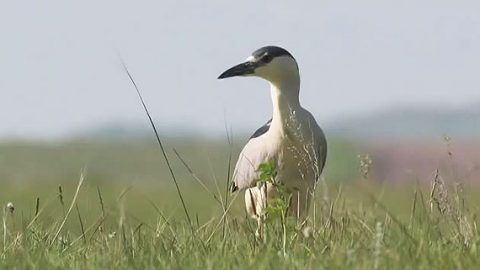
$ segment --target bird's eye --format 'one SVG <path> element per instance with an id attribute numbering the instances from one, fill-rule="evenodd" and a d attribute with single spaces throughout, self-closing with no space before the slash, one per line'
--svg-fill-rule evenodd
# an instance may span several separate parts
<path id="1" fill-rule="evenodd" d="M 267 54 L 266 54 L 262 57 L 262 61 L 265 63 L 269 63 L 273 58 L 271 55 Z"/>

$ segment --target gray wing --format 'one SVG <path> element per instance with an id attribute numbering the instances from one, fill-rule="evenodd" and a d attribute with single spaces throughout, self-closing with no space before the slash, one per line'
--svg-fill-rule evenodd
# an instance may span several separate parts
<path id="1" fill-rule="evenodd" d="M 324 134 L 322 129 L 319 126 L 318 129 L 319 131 L 316 136 L 317 145 L 316 149 L 317 161 L 317 180 L 316 178 L 317 182 L 323 170 L 326 162 L 327 156 L 327 142 Z"/>
<path id="2" fill-rule="evenodd" d="M 311 161 L 315 170 L 315 176 L 313 180 L 318 181 L 323 170 L 326 162 L 327 156 L 327 143 L 324 132 L 320 127 L 311 113 L 305 110 L 309 118 L 308 128 L 312 131 L 313 147 L 305 151 L 312 153 L 308 155 L 311 157 L 310 163 Z"/>
<path id="3" fill-rule="evenodd" d="M 270 127 L 272 119 L 271 119 L 264 125 L 256 130 L 242 150 L 240 154 L 234 170 L 231 191 L 243 190 L 247 188 L 251 187 L 255 184 L 255 180 L 258 179 L 257 170 L 259 165 L 268 161 L 270 156 L 268 149 L 268 143 L 266 143 L 264 135 L 267 133 Z"/>

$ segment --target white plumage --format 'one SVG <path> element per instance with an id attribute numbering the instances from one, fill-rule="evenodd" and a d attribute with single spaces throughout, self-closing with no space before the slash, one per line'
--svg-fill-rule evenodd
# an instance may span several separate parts
<path id="1" fill-rule="evenodd" d="M 258 49 L 245 62 L 226 71 L 218 78 L 225 78 L 235 76 L 255 76 L 265 79 L 270 82 L 273 111 L 272 119 L 254 133 L 239 155 L 233 176 L 233 190 L 245 190 L 245 200 L 247 212 L 258 221 L 257 233 L 260 233 L 262 218 L 266 206 L 270 198 L 276 196 L 275 190 L 270 183 L 258 185 L 259 173 L 258 168 L 260 164 L 273 163 L 276 169 L 276 176 L 275 181 L 284 184 L 291 196 L 289 208 L 289 214 L 303 220 L 307 217 L 310 202 L 316 183 L 320 176 L 326 160 L 327 146 L 324 134 L 316 122 L 312 114 L 301 106 L 299 100 L 300 78 L 297 64 L 292 55 L 282 48 L 271 46 Z"/>

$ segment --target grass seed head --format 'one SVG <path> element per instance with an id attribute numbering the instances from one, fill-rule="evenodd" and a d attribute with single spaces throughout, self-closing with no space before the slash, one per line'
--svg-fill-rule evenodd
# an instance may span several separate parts
<path id="1" fill-rule="evenodd" d="M 8 202 L 6 205 L 6 209 L 12 214 L 13 214 L 15 209 L 13 204 L 12 202 Z"/>
<path id="2" fill-rule="evenodd" d="M 303 236 L 308 239 L 313 238 L 314 238 L 314 232 L 313 228 L 309 226 L 305 226 L 302 231 Z"/>

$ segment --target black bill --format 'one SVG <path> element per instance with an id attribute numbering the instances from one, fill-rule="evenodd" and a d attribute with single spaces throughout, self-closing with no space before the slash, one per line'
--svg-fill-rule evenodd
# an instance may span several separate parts
<path id="1" fill-rule="evenodd" d="M 236 76 L 240 76 L 244 75 L 253 74 L 255 69 L 258 65 L 254 62 L 252 62 L 248 61 L 235 66 L 227 70 L 221 74 L 218 78 L 218 79 L 222 79 Z"/>

